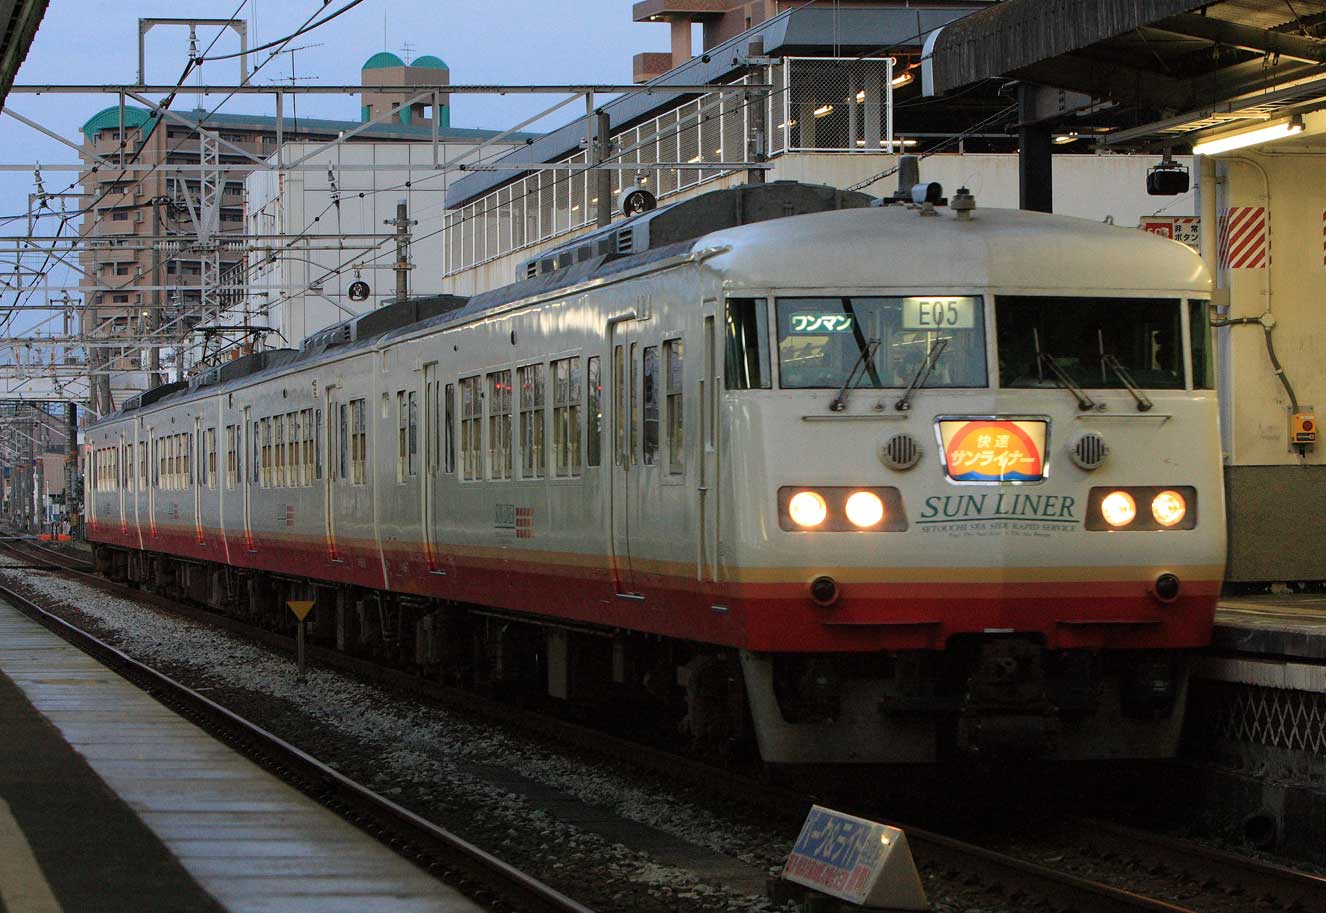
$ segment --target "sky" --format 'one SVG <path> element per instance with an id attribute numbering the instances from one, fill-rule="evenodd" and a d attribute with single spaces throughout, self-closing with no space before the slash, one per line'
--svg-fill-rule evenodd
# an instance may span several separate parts
<path id="1" fill-rule="evenodd" d="M 384 48 L 399 54 L 408 40 L 411 58 L 431 53 L 447 61 L 453 84 L 630 84 L 634 53 L 669 49 L 668 29 L 665 25 L 632 23 L 630 0 L 367 0 L 334 21 L 291 42 L 299 84 L 358 84 L 363 61 Z M 316 12 L 322 15 L 341 6 L 340 0 L 242 0 L 155 0 L 114 4 L 98 0 L 52 0 L 15 84 L 130 84 L 136 82 L 138 18 L 246 18 L 251 47 L 286 36 Z M 77 143 L 81 125 L 96 112 L 117 102 L 114 95 L 9 95 L 6 107 Z M 452 126 L 504 129 L 565 96 L 452 96 Z M 11 118 L 0 118 L 0 161 L 7 163 L 75 163 L 77 153 Z M 159 27 L 148 34 L 146 82 L 174 85 L 188 58 L 187 28 Z M 34 185 L 32 172 L 0 172 L 0 218 L 26 212 Z M 358 121 L 358 96 L 307 96 L 298 100 L 298 114 Z M 240 79 L 237 59 L 206 64 L 187 83 L 234 84 Z M 266 85 L 291 75 L 291 55 L 285 53 L 266 64 L 252 80 Z M 272 114 L 271 96 L 235 99 L 220 110 Z M 48 172 L 43 175 L 46 192 L 65 191 L 76 179 L 75 172 Z M 172 106 L 177 110 L 215 106 L 219 99 L 184 94 Z M 213 55 L 238 51 L 238 37 L 226 30 L 212 48 Z M 571 117 L 567 108 L 529 129 L 557 127 Z M 25 220 L 4 222 L 3 234 L 23 234 Z M 199 30 L 200 50 L 209 46 L 217 30 Z M 74 276 L 62 267 L 51 278 L 63 285 Z M 53 233 L 57 222 L 50 220 L 42 233 Z M 271 52 L 259 52 L 252 66 Z"/>

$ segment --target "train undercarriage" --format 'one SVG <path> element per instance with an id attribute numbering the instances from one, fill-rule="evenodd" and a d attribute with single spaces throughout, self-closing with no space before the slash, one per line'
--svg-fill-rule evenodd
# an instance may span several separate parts
<path id="1" fill-rule="evenodd" d="M 1012 634 L 957 635 L 945 650 L 833 654 L 763 654 L 517 614 L 480 606 L 339 585 L 105 546 L 95 548 L 97 570 L 108 577 L 278 632 L 292 633 L 295 622 L 287 601 L 314 600 L 307 633 L 312 643 L 418 673 L 425 677 L 536 703 L 547 703 L 595 722 L 711 756 L 759 756 L 771 765 L 910 764 L 977 759 L 1095 760 L 1168 757 L 1176 752 L 1188 675 L 1182 654 L 1170 651 L 1050 651 L 1035 637 Z"/>

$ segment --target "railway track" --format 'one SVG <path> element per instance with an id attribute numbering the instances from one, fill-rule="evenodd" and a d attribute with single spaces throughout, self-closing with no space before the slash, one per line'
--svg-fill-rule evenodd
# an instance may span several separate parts
<path id="1" fill-rule="evenodd" d="M 1080 820 L 1068 823 L 1076 849 L 1053 866 L 1015 853 L 1006 853 L 903 824 L 921 870 L 973 891 L 1004 899 L 1012 909 L 1034 909 L 1037 902 L 1052 910 L 1088 913 L 1205 913 L 1257 909 L 1326 910 L 1326 880 L 1254 859 L 1107 822 Z M 592 756 L 633 768 L 715 797 L 720 802 L 756 808 L 791 827 L 800 821 L 813 797 L 653 748 L 593 729 L 524 710 L 325 648 L 309 647 L 310 661 L 399 689 L 463 713 L 511 726 Z M 28 540 L 0 539 L 0 546 L 28 563 L 24 566 L 61 571 L 98 587 L 215 625 L 284 652 L 293 652 L 293 638 L 255 627 L 214 612 L 113 583 L 90 572 L 90 564 Z M 1147 891 L 1129 890 L 1117 885 L 1130 879 L 1149 883 Z M 1101 881 L 1100 869 L 1114 870 L 1117 876 Z M 403 838 L 417 849 L 421 837 Z"/>
<path id="2" fill-rule="evenodd" d="M 57 635 L 149 693 L 165 705 L 440 878 L 490 910 L 547 913 L 595 913 L 590 909 L 509 864 L 343 775 L 302 750 L 72 624 L 15 589 L 0 584 L 0 597 Z M 32 543 L 21 545 L 2 540 L 2 547 L 31 561 L 34 553 L 51 567 L 82 575 L 89 572 L 66 566 L 83 563 Z M 39 568 L 36 562 L 19 567 Z"/>

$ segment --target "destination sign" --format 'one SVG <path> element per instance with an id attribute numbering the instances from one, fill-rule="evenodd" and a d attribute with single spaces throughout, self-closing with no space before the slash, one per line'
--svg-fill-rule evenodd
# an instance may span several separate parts
<path id="1" fill-rule="evenodd" d="M 981 299 L 974 297 L 907 297 L 902 299 L 902 328 L 909 330 L 970 329 L 976 327 L 976 311 Z"/>
<path id="2" fill-rule="evenodd" d="M 939 421 L 946 473 L 952 481 L 993 483 L 1040 481 L 1044 476 L 1044 456 L 1048 422 L 1033 420 L 958 419 Z"/>
<path id="3" fill-rule="evenodd" d="M 789 324 L 790 332 L 795 335 L 816 335 L 846 333 L 851 332 L 854 326 L 854 318 L 851 314 L 810 311 L 798 311 L 789 315 Z"/>

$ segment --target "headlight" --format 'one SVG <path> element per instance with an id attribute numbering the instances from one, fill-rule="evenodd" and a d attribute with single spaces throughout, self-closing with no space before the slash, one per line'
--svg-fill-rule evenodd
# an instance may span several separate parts
<path id="1" fill-rule="evenodd" d="M 865 491 L 859 491 L 852 494 L 847 500 L 845 507 L 845 511 L 848 518 L 854 525 L 860 528 L 869 528 L 877 525 L 883 520 L 885 512 L 882 500 L 873 492 Z"/>
<path id="2" fill-rule="evenodd" d="M 814 491 L 801 491 L 792 496 L 788 504 L 788 512 L 793 521 L 799 526 L 806 528 L 816 527 L 823 523 L 827 516 L 827 505 L 823 497 Z"/>
<path id="3" fill-rule="evenodd" d="M 1166 489 L 1155 496 L 1151 505 L 1152 514 L 1157 523 L 1166 528 L 1172 527 L 1183 521 L 1187 511 L 1186 501 L 1182 495 L 1176 491 Z"/>
<path id="4" fill-rule="evenodd" d="M 1136 517 L 1136 504 L 1134 498 L 1128 493 L 1124 491 L 1115 491 L 1105 496 L 1100 505 L 1101 514 L 1108 524 L 1116 528 L 1125 526 L 1131 523 Z"/>

